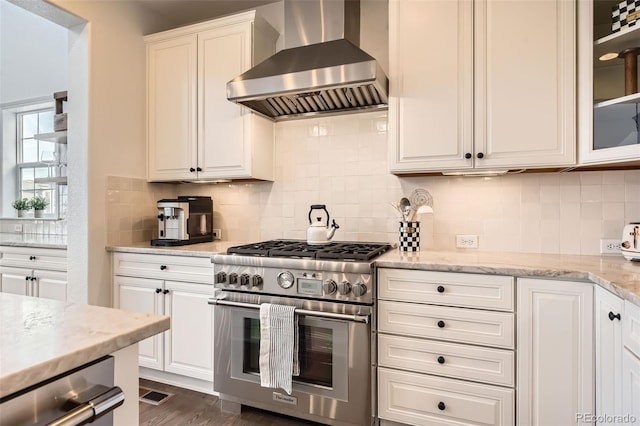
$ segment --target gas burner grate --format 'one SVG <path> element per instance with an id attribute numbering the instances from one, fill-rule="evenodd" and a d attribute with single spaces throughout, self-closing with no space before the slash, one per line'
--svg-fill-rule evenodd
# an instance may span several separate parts
<path id="1" fill-rule="evenodd" d="M 303 241 L 295 240 L 271 240 L 263 242 L 232 247 L 227 250 L 227 254 L 236 254 L 254 256 L 279 257 L 319 259 L 345 261 L 368 261 L 382 254 L 392 247 L 391 245 L 384 243 L 352 242 L 332 242 L 322 245 L 310 245 Z"/>

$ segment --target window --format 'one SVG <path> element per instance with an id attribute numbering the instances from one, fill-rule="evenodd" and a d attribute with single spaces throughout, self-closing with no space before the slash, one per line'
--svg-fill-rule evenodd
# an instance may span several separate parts
<path id="1" fill-rule="evenodd" d="M 35 135 L 53 132 L 54 111 L 52 107 L 24 111 L 16 114 L 17 146 L 17 166 L 18 198 L 26 198 L 30 199 L 37 195 L 47 200 L 49 204 L 44 211 L 44 217 L 56 218 L 65 216 L 67 203 L 66 168 L 66 144 L 36 139 Z"/>

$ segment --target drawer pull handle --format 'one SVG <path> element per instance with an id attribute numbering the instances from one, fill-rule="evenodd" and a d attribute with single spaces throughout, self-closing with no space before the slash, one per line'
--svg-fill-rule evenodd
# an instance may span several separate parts
<path id="1" fill-rule="evenodd" d="M 155 292 L 159 294 L 160 293 L 162 292 L 162 289 L 158 288 L 157 289 L 156 287 Z"/>
<path id="2" fill-rule="evenodd" d="M 36 256 L 31 256 L 30 255 L 29 260 L 36 260 Z"/>
<path id="3" fill-rule="evenodd" d="M 444 328 L 445 326 L 445 322 L 441 320 L 439 322 L 438 320 L 437 326 L 440 328 Z"/>
<path id="4" fill-rule="evenodd" d="M 446 407 L 445 403 L 441 401 L 442 402 L 439 402 L 437 406 L 439 410 L 444 411 Z"/>
<path id="5" fill-rule="evenodd" d="M 437 361 L 440 364 L 444 364 L 445 362 L 445 358 L 442 356 L 438 356 Z"/>
<path id="6" fill-rule="evenodd" d="M 608 316 L 611 321 L 613 321 L 615 319 L 621 320 L 621 316 L 620 313 L 616 314 L 613 314 L 613 312 L 609 312 Z"/>
<path id="7" fill-rule="evenodd" d="M 161 265 L 160 268 L 160 270 L 166 270 L 167 268 L 167 266 L 165 265 Z"/>
<path id="8" fill-rule="evenodd" d="M 444 293 L 445 292 L 445 288 L 444 287 L 440 285 L 440 286 L 437 287 L 437 291 L 440 293 Z"/>

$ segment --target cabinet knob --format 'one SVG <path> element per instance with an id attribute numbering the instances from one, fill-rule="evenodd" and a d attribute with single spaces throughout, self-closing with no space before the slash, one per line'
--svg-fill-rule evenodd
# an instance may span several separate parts
<path id="1" fill-rule="evenodd" d="M 440 364 L 444 364 L 445 362 L 445 358 L 442 356 L 438 356 L 437 361 Z"/>
<path id="2" fill-rule="evenodd" d="M 201 167 L 197 167 L 196 170 L 196 171 L 201 172 L 203 169 Z"/>
<path id="3" fill-rule="evenodd" d="M 440 286 L 437 287 L 437 291 L 440 293 L 444 293 L 445 289 L 444 287 L 440 285 Z"/>
<path id="4" fill-rule="evenodd" d="M 165 265 L 161 265 L 160 268 L 160 270 L 166 270 L 167 268 L 167 266 Z"/>
<path id="5" fill-rule="evenodd" d="M 445 322 L 441 320 L 439 322 L 438 320 L 437 326 L 440 328 L 444 328 L 445 326 Z"/>
<path id="6" fill-rule="evenodd" d="M 159 294 L 160 293 L 162 292 L 162 289 L 158 288 L 157 289 L 156 287 L 155 292 Z"/>
<path id="7" fill-rule="evenodd" d="M 26 275 L 25 280 L 29 281 L 27 280 L 30 280 L 30 278 L 31 277 L 27 276 Z"/>
<path id="8" fill-rule="evenodd" d="M 470 153 L 465 153 L 464 158 L 466 159 L 470 159 L 472 158 L 472 154 Z"/>
<path id="9" fill-rule="evenodd" d="M 608 316 L 611 321 L 613 321 L 615 319 L 621 320 L 621 316 L 620 313 L 614 314 L 613 312 L 609 312 Z"/>
<path id="10" fill-rule="evenodd" d="M 484 158 L 484 154 L 481 152 L 480 151 L 477 155 L 477 158 L 480 159 Z"/>
<path id="11" fill-rule="evenodd" d="M 30 255 L 29 260 L 36 260 L 36 256 L 31 256 Z"/>
<path id="12" fill-rule="evenodd" d="M 163 292 L 164 295 L 165 293 L 165 295 L 169 293 L 171 291 L 167 289 L 166 288 Z"/>
<path id="13" fill-rule="evenodd" d="M 444 411 L 446 407 L 445 403 L 441 401 L 442 402 L 439 402 L 437 406 L 439 410 Z"/>
<path id="14" fill-rule="evenodd" d="M 192 167 L 188 170 L 193 173 L 194 171 L 195 173 L 196 169 Z"/>

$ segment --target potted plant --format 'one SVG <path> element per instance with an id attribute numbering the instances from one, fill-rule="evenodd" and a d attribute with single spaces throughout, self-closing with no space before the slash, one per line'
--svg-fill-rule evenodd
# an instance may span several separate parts
<path id="1" fill-rule="evenodd" d="M 30 210 L 32 207 L 30 201 L 26 198 L 22 198 L 24 199 L 19 199 L 14 201 L 12 205 L 14 209 L 16 209 L 18 213 L 18 217 L 23 217 L 26 211 Z"/>
<path id="2" fill-rule="evenodd" d="M 30 200 L 29 201 L 30 205 L 34 210 L 34 217 L 38 218 L 41 217 L 43 212 L 49 204 L 49 202 L 44 198 L 38 195 L 36 195 Z"/>

